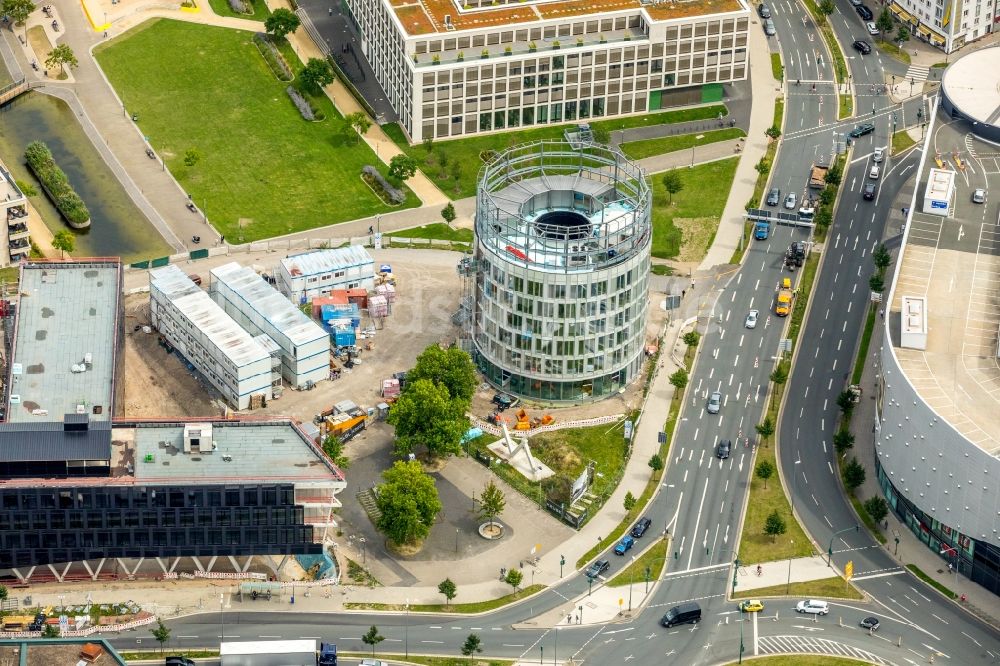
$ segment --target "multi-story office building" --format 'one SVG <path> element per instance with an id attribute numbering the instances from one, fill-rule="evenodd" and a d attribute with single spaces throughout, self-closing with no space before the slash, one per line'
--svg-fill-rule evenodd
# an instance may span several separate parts
<path id="1" fill-rule="evenodd" d="M 21 581 L 131 575 L 221 568 L 244 572 L 255 563 L 272 572 L 280 570 L 279 559 L 293 554 L 321 554 L 346 482 L 341 472 L 295 422 L 277 417 L 263 420 L 205 419 L 140 421 L 118 419 L 123 316 L 121 302 L 121 265 L 115 260 L 84 260 L 68 262 L 29 262 L 20 267 L 20 299 L 12 305 L 5 320 L 5 357 L 9 360 L 4 403 L 7 412 L 0 428 L 0 575 Z"/>
<path id="2" fill-rule="evenodd" d="M 240 325 L 254 335 L 267 335 L 281 350 L 282 376 L 293 388 L 304 388 L 307 384 L 329 379 L 330 335 L 294 305 L 252 269 L 233 262 L 211 270 L 210 295 Z"/>
<path id="3" fill-rule="evenodd" d="M 874 436 L 879 483 L 894 513 L 932 550 L 959 573 L 1000 595 L 1000 405 L 998 351 L 999 311 L 995 291 L 1000 280 L 1000 235 L 991 219 L 983 220 L 983 205 L 973 202 L 970 186 L 951 172 L 937 170 L 929 144 L 924 151 L 915 194 L 886 305 L 885 336 L 878 354 L 879 364 L 875 394 L 877 413 Z M 968 122 L 950 120 L 943 112 L 931 119 L 926 139 L 950 144 L 966 137 Z M 971 138 L 981 151 L 991 149 Z"/>
<path id="4" fill-rule="evenodd" d="M 0 214 L 4 221 L 3 227 L 4 233 L 0 235 L 0 246 L 6 246 L 7 252 L 0 252 L 0 267 L 6 266 L 26 258 L 30 255 L 30 239 L 27 224 L 27 199 L 20 190 L 11 174 L 0 163 Z"/>
<path id="5" fill-rule="evenodd" d="M 995 20 L 1000 19 L 996 0 L 921 0 L 891 0 L 889 7 L 894 15 L 909 26 L 916 37 L 950 53 L 971 42 L 990 34 Z"/>
<path id="6" fill-rule="evenodd" d="M 648 0 L 419 0 L 348 0 L 347 4 L 363 37 L 362 50 L 411 140 L 439 139 L 507 129 L 652 112 L 667 107 L 721 99 L 723 83 L 742 80 L 747 76 L 748 5 L 741 0 L 694 0 L 685 3 Z"/>

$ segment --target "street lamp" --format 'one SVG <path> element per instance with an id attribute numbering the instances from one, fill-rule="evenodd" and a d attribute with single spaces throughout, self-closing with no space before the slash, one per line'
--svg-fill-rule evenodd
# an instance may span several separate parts
<path id="1" fill-rule="evenodd" d="M 651 571 L 651 567 L 650 566 L 646 566 L 645 571 L 645 593 L 648 594 L 648 589 L 649 579 Z"/>
<path id="2" fill-rule="evenodd" d="M 793 468 L 793 493 L 791 501 L 791 507 L 793 518 L 794 516 L 795 502 L 795 498 L 797 494 L 797 478 L 798 474 L 796 465 L 797 467 L 801 462 L 800 452 L 797 452 L 797 459 L 794 463 Z"/>
<path id="3" fill-rule="evenodd" d="M 559 627 L 557 626 L 555 627 L 554 642 L 554 657 L 553 662 L 554 666 L 558 663 L 558 639 Z"/>
<path id="4" fill-rule="evenodd" d="M 695 150 L 697 143 L 700 139 L 704 138 L 704 134 L 699 134 L 694 137 L 695 141 L 692 145 L 691 161 L 690 168 L 693 168 L 694 164 L 695 156 Z"/>
<path id="5" fill-rule="evenodd" d="M 224 607 L 224 593 L 220 593 L 220 609 L 221 625 L 222 629 L 221 634 L 221 641 L 224 642 L 225 640 L 225 630 Z"/>
<path id="6" fill-rule="evenodd" d="M 838 535 L 849 531 L 853 529 L 854 531 L 859 532 L 859 525 L 857 524 L 852 527 L 837 531 L 831 537 L 828 548 L 828 566 L 832 566 L 832 546 L 834 538 Z"/>
<path id="7" fill-rule="evenodd" d="M 565 557 L 562 555 L 560 555 L 560 580 L 563 576 L 563 569 L 565 562 Z"/>
<path id="8" fill-rule="evenodd" d="M 456 527 L 455 532 L 456 536 L 455 543 L 455 549 L 456 555 L 459 551 L 459 528 Z"/>
<path id="9" fill-rule="evenodd" d="M 405 656 L 408 660 L 408 626 L 409 604 L 409 600 L 407 597 L 405 605 L 406 616 L 405 629 L 404 628 L 405 634 L 404 633 L 405 640 Z"/>
<path id="10" fill-rule="evenodd" d="M 630 565 L 629 569 L 630 573 L 629 594 L 629 600 L 628 611 L 631 612 L 632 608 L 632 585 L 634 574 L 634 567 L 632 566 L 635 562 L 635 556 L 632 556 Z"/>
<path id="11" fill-rule="evenodd" d="M 788 575 L 786 589 L 786 595 L 790 594 L 790 583 L 792 563 L 792 558 L 790 555 L 789 559 L 788 570 Z M 794 542 L 792 539 L 791 543 L 794 552 Z"/>
<path id="12" fill-rule="evenodd" d="M 363 554 L 363 564 L 366 564 L 366 538 L 362 536 L 363 537 L 359 537 L 359 542 L 362 546 Z"/>

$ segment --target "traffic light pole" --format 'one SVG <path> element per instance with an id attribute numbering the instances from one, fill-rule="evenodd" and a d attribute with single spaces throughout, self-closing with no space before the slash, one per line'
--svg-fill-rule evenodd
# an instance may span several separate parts
<path id="1" fill-rule="evenodd" d="M 836 532 L 831 536 L 828 548 L 828 567 L 832 566 L 832 545 L 834 540 L 838 535 L 852 530 L 859 531 L 859 525 L 857 524 L 853 526 Z"/>

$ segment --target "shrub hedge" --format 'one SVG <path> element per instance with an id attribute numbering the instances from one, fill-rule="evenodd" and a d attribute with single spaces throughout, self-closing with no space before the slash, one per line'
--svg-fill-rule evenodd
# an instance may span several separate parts
<path id="1" fill-rule="evenodd" d="M 55 163 L 50 150 L 43 142 L 36 141 L 29 144 L 25 151 L 25 158 L 29 167 L 38 178 L 60 212 L 73 227 L 83 227 L 88 225 L 90 220 L 89 211 L 83 201 L 70 185 L 65 174 Z"/>

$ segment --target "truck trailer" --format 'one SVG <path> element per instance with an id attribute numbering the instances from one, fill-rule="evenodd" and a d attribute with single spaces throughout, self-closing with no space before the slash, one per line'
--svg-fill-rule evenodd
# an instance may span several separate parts
<path id="1" fill-rule="evenodd" d="M 302 639 L 300 640 L 285 640 L 238 642 L 223 642 L 220 647 L 220 666 L 317 666 L 317 640 Z"/>

